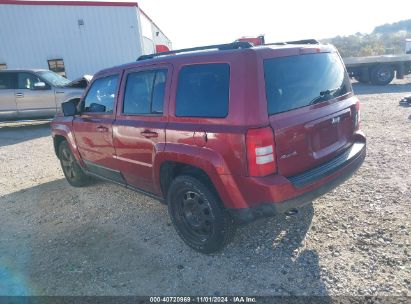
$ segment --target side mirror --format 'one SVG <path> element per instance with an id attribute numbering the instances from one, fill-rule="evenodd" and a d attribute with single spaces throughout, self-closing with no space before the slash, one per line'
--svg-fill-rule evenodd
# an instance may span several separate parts
<path id="1" fill-rule="evenodd" d="M 89 107 L 88 112 L 95 112 L 99 113 L 106 112 L 106 106 L 105 106 L 101 104 L 95 103 L 91 103 Z"/>
<path id="2" fill-rule="evenodd" d="M 62 109 L 64 116 L 73 116 L 77 114 L 77 105 L 74 100 L 72 100 L 62 103 Z"/>
<path id="3" fill-rule="evenodd" d="M 42 82 L 36 82 L 38 83 L 34 83 L 34 90 L 42 90 L 47 89 L 46 83 Z"/>

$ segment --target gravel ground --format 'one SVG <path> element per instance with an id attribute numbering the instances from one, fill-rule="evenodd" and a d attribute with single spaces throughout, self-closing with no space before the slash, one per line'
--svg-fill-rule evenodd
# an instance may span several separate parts
<path id="1" fill-rule="evenodd" d="M 362 128 L 368 136 L 368 155 L 365 163 L 354 177 L 330 193 L 302 209 L 298 214 L 261 220 L 238 230 L 235 240 L 224 252 L 213 256 L 201 255 L 185 246 L 172 228 L 165 206 L 152 199 L 106 182 L 96 181 L 86 188 L 78 189 L 70 187 L 63 177 L 58 161 L 54 155 L 48 124 L 0 124 L 0 286 L 0 295 L 265 295 L 411 295 L 410 239 L 411 167 L 411 108 L 399 106 L 398 102 L 405 92 L 411 92 L 411 78 L 385 87 L 376 87 L 354 84 L 354 89 L 362 101 Z"/>

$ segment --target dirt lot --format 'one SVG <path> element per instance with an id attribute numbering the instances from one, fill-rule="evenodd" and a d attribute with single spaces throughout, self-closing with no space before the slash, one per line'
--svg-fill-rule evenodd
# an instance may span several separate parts
<path id="1" fill-rule="evenodd" d="M 256 222 L 239 230 L 233 243 L 222 253 L 212 256 L 201 255 L 186 247 L 176 234 L 167 215 L 166 207 L 154 200 L 109 183 L 98 181 L 83 189 L 71 188 L 64 179 L 53 150 L 48 124 L 1 124 L 0 137 L 0 295 L 236 295 L 240 294 L 253 295 L 411 295 L 410 205 L 411 201 L 411 108 L 399 106 L 398 102 L 405 92 L 411 92 L 411 79 L 380 88 L 355 84 L 354 88 L 362 102 L 362 127 L 368 137 L 368 156 L 362 168 L 352 179 L 293 216 L 282 216 Z"/>

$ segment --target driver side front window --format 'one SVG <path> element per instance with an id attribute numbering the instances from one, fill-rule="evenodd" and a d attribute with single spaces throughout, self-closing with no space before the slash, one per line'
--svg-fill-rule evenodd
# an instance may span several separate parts
<path id="1" fill-rule="evenodd" d="M 18 73 L 18 89 L 23 89 L 34 90 L 35 86 L 34 88 L 35 83 L 38 83 L 43 81 L 37 76 L 33 74 L 29 73 Z"/>
<path id="2" fill-rule="evenodd" d="M 84 112 L 105 113 L 112 113 L 114 106 L 117 88 L 118 75 L 112 75 L 95 80 L 92 85 L 86 96 L 84 103 Z"/>

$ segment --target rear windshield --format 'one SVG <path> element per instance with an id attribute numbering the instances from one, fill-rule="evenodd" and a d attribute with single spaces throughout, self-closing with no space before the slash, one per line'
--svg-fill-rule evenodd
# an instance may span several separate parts
<path id="1" fill-rule="evenodd" d="M 319 53 L 268 59 L 264 61 L 264 68 L 266 88 L 266 93 L 268 104 L 268 112 L 270 115 L 295 109 L 324 101 L 341 96 L 351 91 L 350 81 L 339 56 L 335 53 Z"/>

